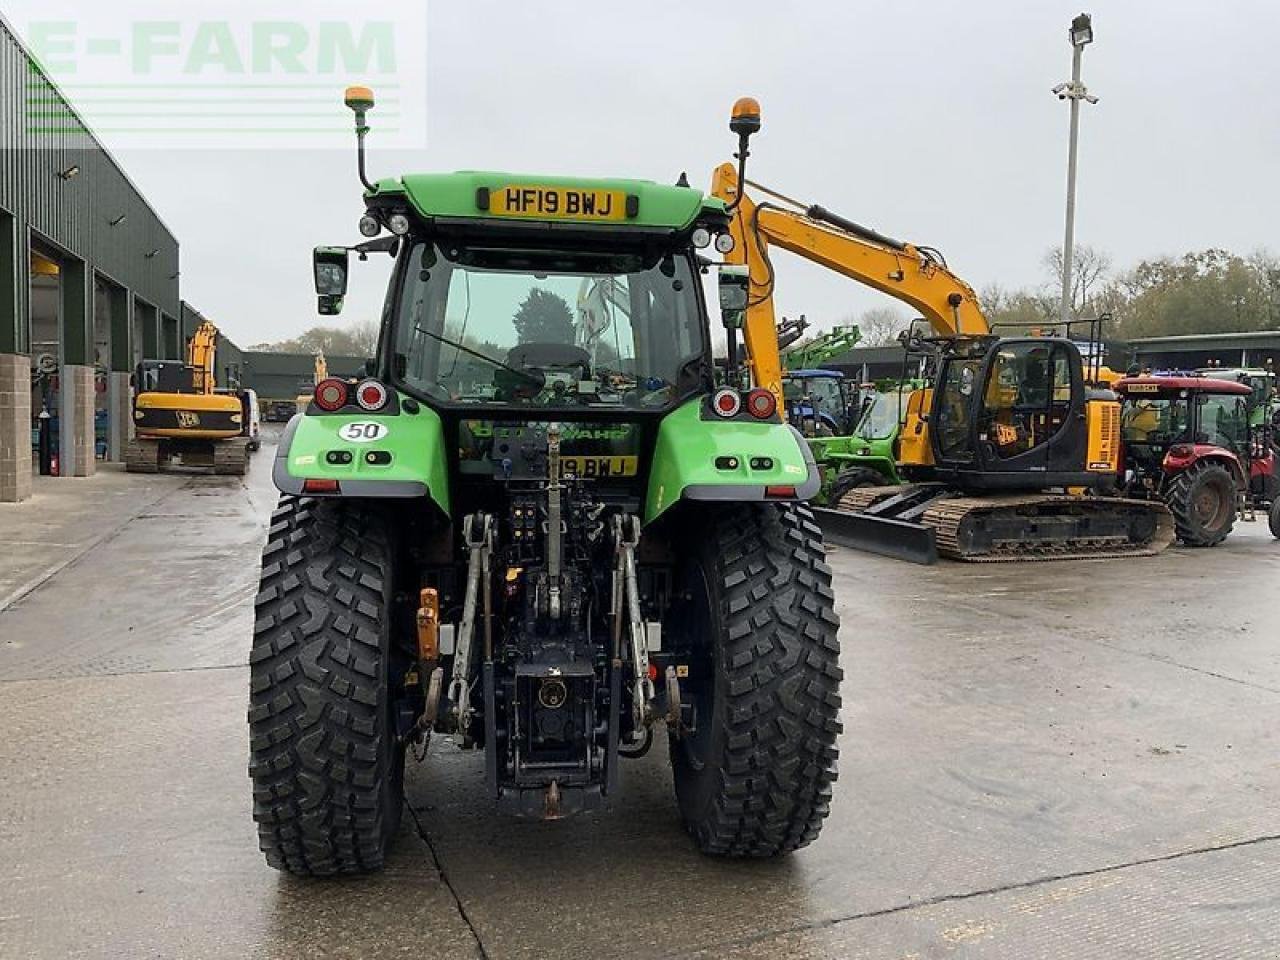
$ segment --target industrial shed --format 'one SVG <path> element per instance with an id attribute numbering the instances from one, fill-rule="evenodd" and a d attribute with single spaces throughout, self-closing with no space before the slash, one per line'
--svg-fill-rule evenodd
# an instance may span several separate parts
<path id="1" fill-rule="evenodd" d="M 118 459 L 129 437 L 129 372 L 141 356 L 178 360 L 183 352 L 179 290 L 179 245 L 177 239 L 69 102 L 41 70 L 8 23 L 0 21 L 0 501 L 24 500 L 31 492 L 33 432 L 43 419 L 51 432 L 61 476 L 91 476 L 98 459 Z"/>

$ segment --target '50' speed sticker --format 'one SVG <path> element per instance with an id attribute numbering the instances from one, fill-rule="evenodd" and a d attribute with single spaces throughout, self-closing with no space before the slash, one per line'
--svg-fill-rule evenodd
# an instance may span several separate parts
<path id="1" fill-rule="evenodd" d="M 383 439 L 389 434 L 388 428 L 383 423 L 372 421 L 357 421 L 345 424 L 339 430 L 339 435 L 343 440 L 354 443 L 368 443 Z"/>

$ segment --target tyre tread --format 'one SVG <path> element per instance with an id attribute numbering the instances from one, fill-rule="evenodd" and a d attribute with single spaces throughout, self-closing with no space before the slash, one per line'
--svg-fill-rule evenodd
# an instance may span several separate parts
<path id="1" fill-rule="evenodd" d="M 250 664 L 250 773 L 260 846 L 271 866 L 296 874 L 321 876 L 381 869 L 399 809 L 399 797 L 386 798 L 394 777 L 386 738 L 394 735 L 385 719 L 387 690 L 382 665 L 387 655 L 382 621 L 387 601 L 392 550 L 380 519 L 360 504 L 285 496 L 273 516 L 263 559 Z"/>
<path id="2" fill-rule="evenodd" d="M 839 664 L 838 620 L 820 531 L 807 508 L 800 505 L 740 505 L 718 512 L 711 533 L 723 631 L 721 667 L 725 672 L 727 726 L 721 756 L 708 759 L 720 781 L 705 812 L 695 822 L 686 817 L 686 826 L 704 853 L 743 857 L 769 857 L 804 847 L 816 838 L 829 811 L 836 771 L 842 669 Z"/>

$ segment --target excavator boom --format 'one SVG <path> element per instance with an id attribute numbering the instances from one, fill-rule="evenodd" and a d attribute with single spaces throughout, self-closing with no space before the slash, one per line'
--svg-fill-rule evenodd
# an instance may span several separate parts
<path id="1" fill-rule="evenodd" d="M 187 356 L 187 364 L 192 370 L 192 385 L 196 393 L 209 395 L 215 392 L 216 350 L 218 329 L 211 321 L 205 320 L 197 328 L 188 345 Z"/>
<path id="2" fill-rule="evenodd" d="M 736 168 L 727 162 L 714 171 L 711 193 L 730 204 L 737 201 L 731 228 L 736 243 L 725 261 L 748 266 L 752 285 L 743 334 L 755 383 L 781 396 L 782 363 L 778 348 L 773 297 L 774 273 L 769 254 L 770 245 L 779 247 L 904 302 L 926 319 L 938 337 L 987 336 L 992 332 L 972 287 L 949 271 L 938 255 L 929 249 L 897 241 L 838 216 L 817 205 L 802 206 L 766 190 L 787 205 L 755 201 L 748 192 L 741 194 Z"/>

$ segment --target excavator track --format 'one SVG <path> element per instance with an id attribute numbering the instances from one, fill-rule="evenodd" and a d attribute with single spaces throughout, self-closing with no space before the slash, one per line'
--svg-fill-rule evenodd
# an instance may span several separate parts
<path id="1" fill-rule="evenodd" d="M 1113 498 L 1044 494 L 949 498 L 929 508 L 923 516 L 924 525 L 934 529 L 939 555 L 969 562 L 1106 558 L 1155 555 L 1173 543 L 1173 518 L 1161 503 Z"/>
<path id="2" fill-rule="evenodd" d="M 859 488 L 842 497 L 837 511 L 820 511 L 820 518 L 836 542 L 926 564 L 941 556 L 968 562 L 996 562 L 1102 558 L 1155 555 L 1171 544 L 1174 536 L 1172 517 L 1164 506 L 1156 502 L 1058 494 L 1030 494 L 965 496 L 937 485 L 908 485 L 900 487 Z"/>
<path id="3" fill-rule="evenodd" d="M 247 438 L 235 438 L 229 440 L 216 442 L 213 446 L 213 472 L 218 475 L 228 475 L 243 476 L 247 473 L 249 456 L 248 443 Z"/>
<path id="4" fill-rule="evenodd" d="M 135 473 L 158 473 L 160 468 L 160 444 L 157 440 L 140 438 L 129 441 L 125 448 L 124 457 L 126 472 Z"/>

